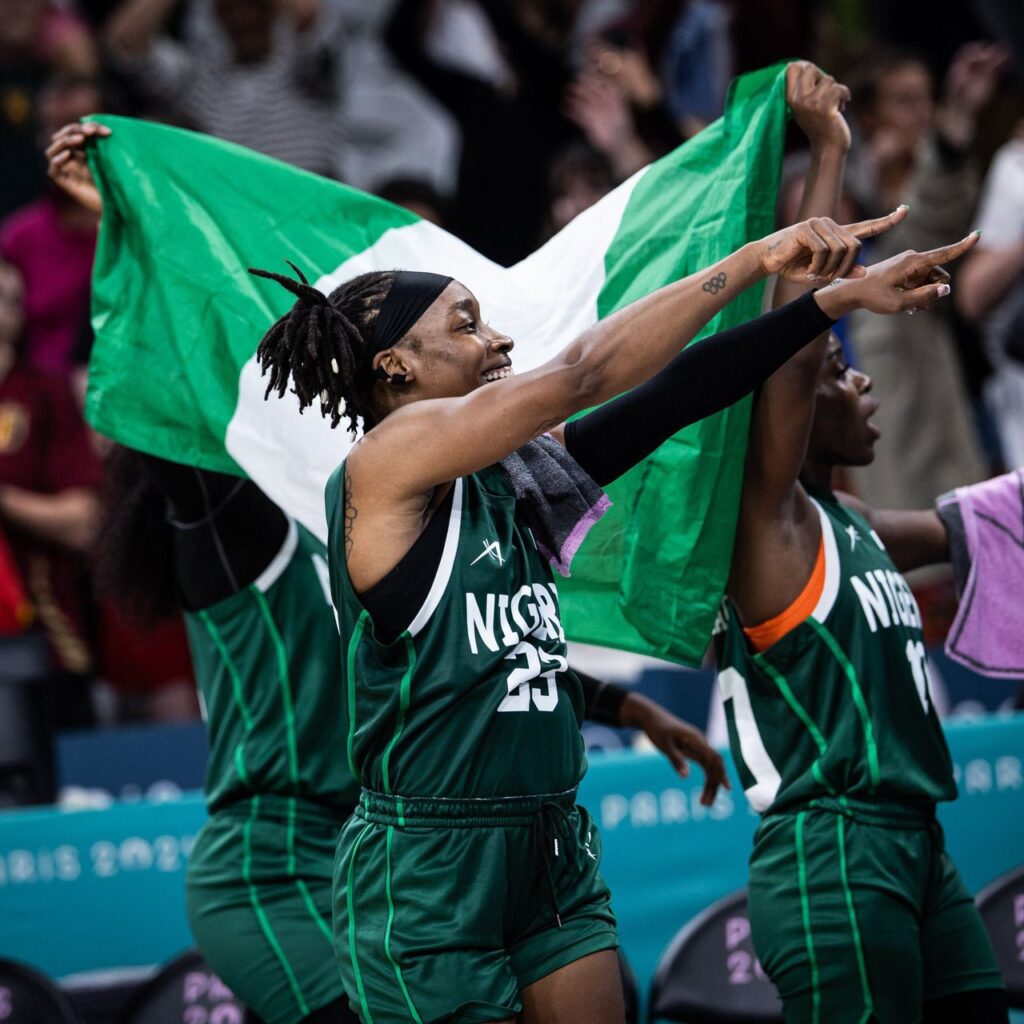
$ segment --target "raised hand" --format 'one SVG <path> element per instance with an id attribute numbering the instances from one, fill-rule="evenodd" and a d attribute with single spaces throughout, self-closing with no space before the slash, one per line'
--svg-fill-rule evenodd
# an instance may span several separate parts
<path id="1" fill-rule="evenodd" d="M 840 225 L 828 217 L 811 219 L 773 233 L 759 242 L 761 266 L 766 274 L 778 274 L 784 278 L 804 284 L 811 282 L 824 283 L 836 277 L 850 278 L 864 276 L 864 269 L 855 265 L 861 249 L 861 240 L 879 235 L 903 220 L 909 209 L 902 206 L 891 214 L 849 225 Z"/>
<path id="2" fill-rule="evenodd" d="M 850 129 L 842 113 L 850 97 L 850 90 L 812 63 L 805 61 L 796 61 L 788 65 L 786 71 L 786 98 L 796 121 L 807 137 L 812 147 L 832 146 L 845 152 L 849 150 L 851 142 Z"/>
<path id="3" fill-rule="evenodd" d="M 957 242 L 922 253 L 907 251 L 870 267 L 864 277 L 830 289 L 855 302 L 857 307 L 881 314 L 904 312 L 912 313 L 929 307 L 950 293 L 949 276 L 942 266 L 960 257 L 974 247 L 981 235 L 976 231 Z M 820 292 L 821 296 L 820 306 L 828 313 L 829 298 Z"/>
<path id="4" fill-rule="evenodd" d="M 943 98 L 936 115 L 936 125 L 949 142 L 963 149 L 969 146 L 974 137 L 978 115 L 991 100 L 1003 73 L 1010 63 L 1010 50 L 1003 45 L 975 42 L 964 45 L 955 55 L 943 85 Z"/>
<path id="5" fill-rule="evenodd" d="M 82 205 L 98 214 L 102 213 L 102 198 L 94 180 L 86 158 L 86 146 L 95 139 L 109 136 L 111 132 L 109 128 L 94 122 L 84 123 L 74 122 L 61 128 L 54 134 L 46 151 L 48 162 L 48 174 L 53 181 Z"/>

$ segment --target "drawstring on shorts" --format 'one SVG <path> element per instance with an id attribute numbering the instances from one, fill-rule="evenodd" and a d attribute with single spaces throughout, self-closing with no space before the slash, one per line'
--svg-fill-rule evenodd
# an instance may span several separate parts
<path id="1" fill-rule="evenodd" d="M 577 847 L 570 815 L 562 805 L 551 801 L 546 801 L 540 805 L 534 817 L 531 827 L 534 844 L 543 863 L 551 903 L 557 925 L 561 929 L 562 923 L 553 870 L 553 861 L 559 859 L 561 855 L 560 846 L 564 846 L 571 863 L 575 864 Z"/>

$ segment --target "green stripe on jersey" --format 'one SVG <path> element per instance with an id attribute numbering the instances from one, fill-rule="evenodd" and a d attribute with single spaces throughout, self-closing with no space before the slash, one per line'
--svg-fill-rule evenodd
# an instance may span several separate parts
<path id="1" fill-rule="evenodd" d="M 243 853 L 242 876 L 248 890 L 249 898 L 259 925 L 262 932 L 284 972 L 302 1017 L 308 1016 L 310 1012 L 294 970 L 283 950 L 263 907 L 259 897 L 258 889 L 253 883 L 251 871 L 252 859 L 252 827 L 258 817 L 260 801 L 259 796 L 254 796 L 251 803 L 251 812 L 243 828 Z"/>
<path id="2" fill-rule="evenodd" d="M 361 1009 L 361 1016 L 366 1024 L 373 1024 L 373 1018 L 368 1006 L 359 965 L 356 936 L 356 919 L 354 905 L 354 875 L 356 859 L 360 847 L 368 831 L 372 829 L 374 825 L 368 823 L 361 831 L 353 844 L 347 876 L 346 893 L 346 901 L 349 926 L 349 952 L 357 987 L 357 991 Z"/>
<path id="3" fill-rule="evenodd" d="M 388 911 L 384 942 L 385 954 L 394 971 L 400 988 L 414 1024 L 422 1024 L 421 1018 L 412 1001 L 400 968 L 392 953 L 390 943 L 395 914 L 395 908 L 392 891 L 391 853 L 394 830 L 394 826 L 387 826 L 386 833 L 386 872 L 385 885 Z"/>
<path id="4" fill-rule="evenodd" d="M 289 775 L 294 786 L 298 786 L 298 757 L 296 737 L 296 724 L 287 650 L 264 595 L 254 586 L 250 586 L 250 591 L 258 607 L 275 652 L 285 726 L 288 757 Z"/>
<path id="5" fill-rule="evenodd" d="M 814 946 L 807 881 L 807 865 L 804 841 L 804 829 L 806 814 L 802 812 L 796 816 L 795 831 L 795 843 L 798 871 L 798 885 L 800 894 L 802 921 L 811 975 L 812 993 L 812 1024 L 820 1024 L 821 993 L 820 984 L 820 976 Z"/>
<path id="6" fill-rule="evenodd" d="M 836 816 L 840 874 L 845 900 L 849 917 L 864 1002 L 864 1010 L 859 1024 L 866 1024 L 871 1017 L 874 1008 L 867 971 L 864 953 L 851 889 L 848 882 L 845 837 L 846 818 L 841 814 Z"/>

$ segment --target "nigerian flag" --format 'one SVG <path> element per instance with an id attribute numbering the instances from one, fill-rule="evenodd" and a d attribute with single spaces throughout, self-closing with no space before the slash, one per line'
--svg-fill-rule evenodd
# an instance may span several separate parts
<path id="1" fill-rule="evenodd" d="M 515 367 L 520 372 L 536 367 L 597 320 L 667 283 L 692 273 L 772 230 L 785 124 L 785 74 L 781 64 L 734 81 L 724 116 L 677 150 L 637 173 L 522 262 L 503 269 L 443 230 L 379 199 L 219 140 L 155 124 L 115 117 L 97 117 L 114 132 L 90 148 L 90 162 L 105 203 L 93 278 L 92 315 L 95 336 L 86 413 L 97 430 L 126 445 L 179 462 L 249 476 L 287 512 L 325 539 L 324 483 L 352 444 L 342 427 L 332 431 L 315 408 L 300 416 L 294 395 L 268 400 L 254 356 L 261 335 L 293 302 L 282 288 L 245 272 L 251 266 L 283 270 L 289 258 L 324 292 L 360 272 L 378 269 L 426 270 L 452 275 L 476 294 L 487 319 L 516 340 Z M 574 639 L 696 664 L 706 647 L 728 572 L 748 426 L 747 402 L 684 430 L 607 490 L 614 506 L 591 533 L 574 561 L 572 578 L 560 583 L 566 631 Z M 753 288 L 731 304 L 707 329 L 707 334 L 758 315 L 762 288 Z"/>

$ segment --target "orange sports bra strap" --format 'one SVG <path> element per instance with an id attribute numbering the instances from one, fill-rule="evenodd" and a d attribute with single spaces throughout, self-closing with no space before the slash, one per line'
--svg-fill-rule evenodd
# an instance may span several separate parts
<path id="1" fill-rule="evenodd" d="M 811 613 L 818 603 L 824 590 L 825 578 L 825 555 L 824 536 L 820 541 L 815 564 L 810 577 L 801 592 L 787 608 L 772 618 L 756 626 L 743 628 L 744 634 L 758 653 L 767 649 L 802 623 Z"/>

